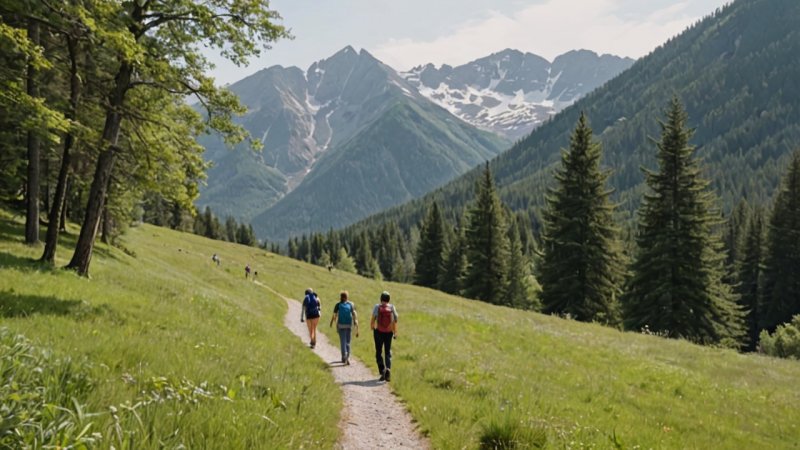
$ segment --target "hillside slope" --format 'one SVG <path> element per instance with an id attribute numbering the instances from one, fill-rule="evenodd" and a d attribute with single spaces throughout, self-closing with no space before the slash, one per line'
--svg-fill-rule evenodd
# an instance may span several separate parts
<path id="1" fill-rule="evenodd" d="M 77 412 L 71 398 L 66 398 L 64 432 L 76 436 L 87 424 L 89 433 L 101 433 L 92 448 L 196 448 L 219 449 L 242 448 L 263 449 L 309 447 L 331 448 L 337 440 L 341 394 L 325 366 L 282 326 L 287 303 L 252 283 L 246 282 L 242 275 L 244 264 L 276 258 L 256 249 L 223 243 L 146 225 L 132 229 L 123 237 L 125 251 L 98 243 L 93 260 L 93 278 L 87 281 L 64 269 L 45 269 L 33 261 L 42 251 L 22 244 L 22 226 L 0 208 L 0 333 L 22 334 L 43 351 L 61 359 L 69 358 L 85 370 L 61 371 L 44 386 L 27 386 L 25 374 L 11 363 L 14 349 L 0 345 L 1 378 L 0 401 L 4 406 L 3 423 L 7 430 L 15 424 L 25 411 L 21 405 L 34 402 L 39 391 L 50 392 L 44 400 L 80 393 L 75 399 L 83 410 Z M 74 245 L 74 228 L 61 241 L 58 264 L 63 266 Z M 312 410 L 318 427 L 311 430 L 303 424 Z M 215 252 L 222 256 L 222 267 L 213 265 L 209 256 Z M 43 407 L 30 413 L 46 413 Z M 12 388 L 10 377 L 20 387 Z"/>
<path id="2" fill-rule="evenodd" d="M 791 152 L 800 145 L 800 62 L 800 3 L 792 0 L 738 0 L 719 10 L 639 60 L 631 68 L 568 108 L 490 163 L 504 200 L 514 209 L 535 210 L 544 205 L 544 192 L 551 181 L 550 170 L 559 157 L 559 149 L 565 148 L 581 111 L 585 111 L 596 134 L 603 144 L 605 165 L 613 171 L 609 180 L 622 211 L 632 217 L 644 189 L 641 167 L 654 168 L 656 149 L 649 137 L 660 135 L 659 122 L 670 97 L 674 95 L 684 102 L 689 115 L 689 125 L 698 130 L 691 142 L 696 146 L 714 188 L 722 198 L 726 211 L 743 197 L 753 204 L 764 204 L 773 193 Z M 368 219 L 366 223 L 393 221 L 409 226 L 418 221 L 427 205 L 435 198 L 447 209 L 458 210 L 472 198 L 473 181 L 479 172 L 472 171 L 424 199 Z"/>
<path id="3" fill-rule="evenodd" d="M 348 288 L 366 329 L 366 316 L 382 290 L 389 290 L 400 316 L 391 383 L 436 448 L 476 448 L 483 436 L 516 434 L 523 446 L 759 449 L 788 448 L 800 441 L 800 393 L 796 388 L 800 363 L 695 345 L 471 301 L 414 286 L 380 282 L 321 268 L 248 248 L 149 226 L 132 228 L 122 241 L 131 254 L 99 246 L 93 280 L 82 280 L 67 271 L 40 271 L 29 259 L 35 252 L 20 241 L 21 226 L 0 214 L 0 325 L 21 333 L 57 353 L 92 361 L 98 387 L 89 399 L 90 411 L 136 399 L 152 379 L 206 381 L 214 396 L 189 407 L 172 398 L 139 411 L 159 439 L 193 448 L 294 448 L 304 446 L 332 448 L 338 400 L 322 365 L 281 326 L 285 303 L 241 276 L 242 266 L 249 262 L 258 272 L 260 282 L 287 296 L 298 296 L 309 286 L 319 292 L 323 305 L 322 331 L 335 341 L 333 329 L 324 325 L 339 290 Z M 354 341 L 353 356 L 373 365 L 373 344 L 367 332 Z M 222 267 L 212 266 L 208 255 L 214 251 L 222 257 Z M 312 410 L 316 426 L 312 435 L 304 424 Z M 221 384 L 234 401 L 218 398 Z M 273 428 L 261 415 L 279 424 Z M 136 448 L 156 448 L 153 442 Z"/>
<path id="4" fill-rule="evenodd" d="M 252 222 L 258 235 L 281 241 L 291 236 L 348 225 L 371 214 L 421 196 L 486 160 L 491 159 L 504 145 L 501 139 L 476 129 L 452 116 L 438 106 L 409 102 L 400 98 L 380 117 L 349 141 L 323 156 L 302 184 L 263 213 L 253 218 Z"/>

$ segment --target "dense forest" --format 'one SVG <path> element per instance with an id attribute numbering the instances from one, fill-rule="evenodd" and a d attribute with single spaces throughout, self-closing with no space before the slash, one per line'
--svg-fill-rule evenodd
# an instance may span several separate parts
<path id="1" fill-rule="evenodd" d="M 200 47 L 215 48 L 226 58 L 240 66 L 272 41 L 288 36 L 286 29 L 274 23 L 279 17 L 265 1 L 198 3 L 190 0 L 111 2 L 83 0 L 33 2 L 10 0 L 0 4 L 0 159 L 0 200 L 26 211 L 26 243 L 35 244 L 40 240 L 40 221 L 47 227 L 42 262 L 54 265 L 59 233 L 64 232 L 67 219 L 82 224 L 76 248 L 68 267 L 88 276 L 95 239 L 100 231 L 104 240 L 110 240 L 136 216 L 162 220 L 161 212 L 144 214 L 148 206 L 169 204 L 172 224 L 178 228 L 193 228 L 194 204 L 206 168 L 196 136 L 213 129 L 232 143 L 250 139 L 242 128 L 232 123 L 232 117 L 244 111 L 237 98 L 206 75 L 210 65 Z M 196 100 L 206 114 L 188 104 Z"/>

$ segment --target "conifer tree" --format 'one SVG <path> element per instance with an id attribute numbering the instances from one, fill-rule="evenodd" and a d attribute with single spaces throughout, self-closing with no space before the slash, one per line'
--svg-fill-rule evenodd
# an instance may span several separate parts
<path id="1" fill-rule="evenodd" d="M 746 233 L 742 257 L 737 276 L 738 280 L 737 290 L 739 295 L 739 303 L 745 312 L 744 320 L 748 338 L 745 349 L 755 351 L 760 331 L 760 318 L 762 314 L 760 308 L 763 286 L 763 236 L 764 232 L 763 217 L 760 210 L 755 210 L 750 218 Z"/>
<path id="2" fill-rule="evenodd" d="M 486 163 L 485 169 L 476 186 L 476 199 L 468 213 L 468 224 L 466 230 L 466 241 L 468 266 L 464 282 L 464 294 L 468 297 L 482 300 L 496 304 L 503 304 L 507 279 L 509 244 L 506 229 L 504 213 L 488 163 Z"/>
<path id="3" fill-rule="evenodd" d="M 437 203 L 434 201 L 427 216 L 424 221 L 421 228 L 420 239 L 416 253 L 416 269 L 414 283 L 421 286 L 432 287 L 437 286 L 439 275 L 442 270 L 443 264 L 444 236 L 443 220 Z"/>
<path id="4" fill-rule="evenodd" d="M 712 208 L 713 194 L 708 188 L 709 182 L 701 176 L 698 162 L 693 156 L 695 148 L 688 143 L 694 131 L 687 128 L 687 115 L 678 99 L 673 98 L 666 113 L 666 121 L 661 123 L 662 135 L 657 145 L 659 172 L 645 171 L 647 183 L 652 192 L 645 194 L 639 214 L 638 249 L 632 268 L 633 273 L 623 300 L 625 327 L 636 331 L 647 326 L 651 331 L 664 333 L 673 338 L 683 338 L 702 343 L 721 343 L 733 345 L 744 335 L 742 316 L 730 287 L 723 283 L 725 257 L 720 237 L 713 232 L 719 218 Z"/>
<path id="5" fill-rule="evenodd" d="M 762 327 L 772 331 L 780 324 L 790 322 L 793 315 L 800 314 L 800 150 L 794 154 L 780 191 L 777 196 L 769 224 L 766 261 L 764 276 L 764 302 Z"/>
<path id="6" fill-rule="evenodd" d="M 531 277 L 530 264 L 527 257 L 523 254 L 522 243 L 519 234 L 519 230 L 514 220 L 509 229 L 509 236 L 510 248 L 508 272 L 508 283 L 506 287 L 505 305 L 523 309 L 535 309 L 537 302 L 533 297 L 533 293 L 530 279 Z"/>
<path id="7" fill-rule="evenodd" d="M 449 250 L 443 263 L 443 268 L 438 281 L 438 288 L 444 292 L 456 295 L 461 295 L 464 287 L 464 279 L 468 265 L 465 248 L 466 244 L 466 240 L 464 232 L 464 227 L 461 227 L 449 246 Z"/>
<path id="8" fill-rule="evenodd" d="M 544 313 L 568 314 L 579 320 L 617 323 L 619 318 L 617 300 L 622 271 L 619 253 L 618 232 L 613 219 L 614 208 L 609 199 L 610 192 L 605 185 L 609 174 L 600 170 L 601 145 L 593 140 L 592 133 L 585 115 L 581 114 L 577 125 L 570 139 L 570 148 L 562 153 L 561 166 L 555 174 L 557 187 L 549 192 L 544 220 L 543 251 L 539 281 L 542 286 L 541 298 Z"/>

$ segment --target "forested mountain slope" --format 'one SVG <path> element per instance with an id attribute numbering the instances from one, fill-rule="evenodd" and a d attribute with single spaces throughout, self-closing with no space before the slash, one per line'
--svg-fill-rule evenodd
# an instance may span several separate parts
<path id="1" fill-rule="evenodd" d="M 724 7 L 658 48 L 607 84 L 568 108 L 490 163 L 504 201 L 514 209 L 534 211 L 543 205 L 544 193 L 550 179 L 550 169 L 559 157 L 559 149 L 568 146 L 569 136 L 581 111 L 585 111 L 604 148 L 605 165 L 613 171 L 610 181 L 622 211 L 632 215 L 644 190 L 641 167 L 654 167 L 655 146 L 650 138 L 659 134 L 658 120 L 671 97 L 676 96 L 686 105 L 690 125 L 696 129 L 692 143 L 698 146 L 707 172 L 727 211 L 741 197 L 753 203 L 762 203 L 772 195 L 792 150 L 800 146 L 800 60 L 800 3 L 792 0 L 741 0 Z M 395 221 L 408 228 L 419 221 L 427 204 L 436 198 L 452 218 L 472 198 L 473 184 L 479 172 L 474 170 L 424 198 L 367 219 L 366 224 Z"/>

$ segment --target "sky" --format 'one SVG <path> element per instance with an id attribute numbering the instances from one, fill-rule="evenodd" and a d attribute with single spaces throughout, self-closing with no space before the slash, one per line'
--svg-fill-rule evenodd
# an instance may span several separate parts
<path id="1" fill-rule="evenodd" d="M 534 53 L 549 60 L 570 50 L 583 49 L 635 58 L 643 56 L 693 23 L 726 4 L 728 0 L 363 0 L 272 0 L 270 6 L 282 16 L 281 24 L 290 29 L 294 39 L 277 41 L 246 67 L 238 67 L 215 55 L 208 55 L 217 66 L 211 73 L 221 85 L 231 83 L 272 65 L 296 66 L 306 70 L 313 62 L 329 57 L 347 45 L 366 50 L 385 63 L 400 71 L 425 63 L 459 65 L 507 48 Z"/>

